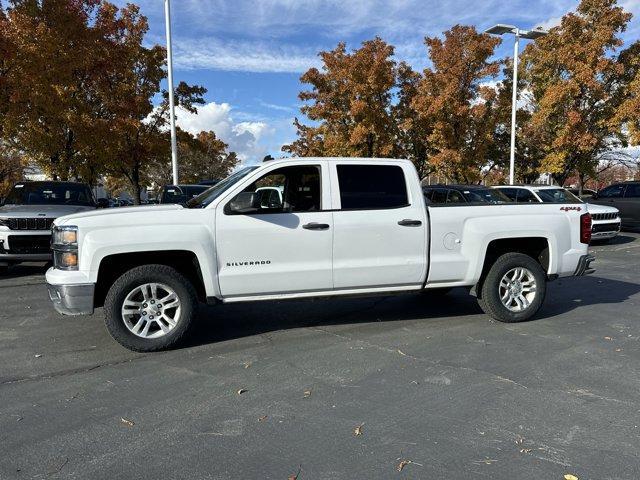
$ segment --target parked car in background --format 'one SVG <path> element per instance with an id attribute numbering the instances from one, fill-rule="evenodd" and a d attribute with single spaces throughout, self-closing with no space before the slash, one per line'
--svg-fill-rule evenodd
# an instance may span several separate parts
<path id="1" fill-rule="evenodd" d="M 581 195 L 578 188 L 570 188 L 569 191 L 580 199 L 585 200 L 591 199 L 597 193 L 595 190 L 587 189 L 583 189 Z"/>
<path id="2" fill-rule="evenodd" d="M 51 227 L 55 219 L 62 216 L 95 209 L 96 205 L 90 187 L 84 184 L 68 182 L 36 181 L 32 182 L 20 182 L 15 185 L 0 206 L 0 270 L 5 270 L 8 266 L 27 261 L 51 261 L 50 243 L 51 239 Z"/>
<path id="3" fill-rule="evenodd" d="M 507 196 L 513 201 L 519 203 L 538 203 L 583 204 L 585 202 L 572 193 L 571 191 L 557 186 L 528 185 L 510 185 L 493 187 L 499 190 Z M 608 240 L 617 236 L 620 231 L 621 225 L 621 221 L 618 209 L 607 206 L 603 206 L 590 203 L 586 203 L 587 210 L 591 214 L 592 220 L 592 240 Z"/>
<path id="4" fill-rule="evenodd" d="M 431 185 L 422 187 L 423 192 L 427 203 L 442 204 L 442 203 L 453 204 L 488 203 L 497 204 L 510 202 L 509 198 L 492 188 L 480 185 Z"/>
<path id="5" fill-rule="evenodd" d="M 163 187 L 158 199 L 158 203 L 165 204 L 177 204 L 184 205 L 191 199 L 196 197 L 210 188 L 212 187 L 208 185 L 167 185 Z"/>
<path id="6" fill-rule="evenodd" d="M 640 181 L 631 181 L 629 182 L 617 183 L 602 189 L 593 198 L 590 202 L 600 205 L 614 207 L 619 210 L 623 228 L 630 228 L 635 229 L 640 228 Z"/>

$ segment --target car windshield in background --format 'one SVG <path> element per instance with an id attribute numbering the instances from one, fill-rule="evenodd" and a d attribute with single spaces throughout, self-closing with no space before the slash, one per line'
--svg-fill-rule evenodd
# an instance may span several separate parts
<path id="1" fill-rule="evenodd" d="M 27 182 L 16 184 L 11 191 L 5 200 L 5 204 L 20 205 L 66 205 L 89 206 L 95 206 L 91 190 L 85 185 L 81 184 L 50 182 Z"/>
<path id="2" fill-rule="evenodd" d="M 243 168 L 226 178 L 196 197 L 186 202 L 187 208 L 205 208 L 225 191 L 243 178 L 251 172 L 258 168 L 258 166 L 252 166 Z"/>
<path id="3" fill-rule="evenodd" d="M 184 204 L 191 199 L 205 192 L 212 187 L 204 185 L 178 185 L 180 186 L 171 185 L 164 188 L 160 202 L 164 204 L 170 203 L 179 204 Z"/>
<path id="4" fill-rule="evenodd" d="M 461 191 L 468 203 L 490 203 L 494 204 L 511 202 L 511 200 L 499 190 L 487 188 L 477 189 L 461 190 Z"/>
<path id="5" fill-rule="evenodd" d="M 578 203 L 583 203 L 581 200 L 567 190 L 560 188 L 555 189 L 545 189 L 533 190 L 539 196 L 543 203 L 569 203 L 573 204 Z"/>

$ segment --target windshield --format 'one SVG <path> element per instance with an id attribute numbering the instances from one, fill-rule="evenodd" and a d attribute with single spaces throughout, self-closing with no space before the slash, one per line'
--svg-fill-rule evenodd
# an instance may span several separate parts
<path id="1" fill-rule="evenodd" d="M 172 185 L 164 187 L 162 195 L 160 199 L 160 203 L 165 203 L 184 204 L 189 200 L 196 197 L 211 188 L 210 186 L 202 185 L 182 185 L 178 186 Z"/>
<path id="2" fill-rule="evenodd" d="M 583 203 L 582 201 L 570 192 L 562 188 L 555 189 L 545 189 L 533 190 L 539 196 L 543 203 L 569 203 L 573 204 L 578 203 Z"/>
<path id="3" fill-rule="evenodd" d="M 91 190 L 86 185 L 73 183 L 45 182 L 35 182 L 33 183 L 19 183 L 15 185 L 5 200 L 5 204 L 22 205 L 66 205 L 89 206 L 95 206 Z"/>
<path id="4" fill-rule="evenodd" d="M 476 202 L 497 204 L 498 203 L 506 203 L 511 201 L 508 197 L 498 190 L 489 188 L 483 189 L 485 188 L 480 189 L 461 190 L 466 200 L 471 203 Z"/>
<path id="5" fill-rule="evenodd" d="M 188 200 L 186 204 L 188 208 L 205 208 L 225 191 L 243 178 L 251 172 L 260 167 L 257 166 L 252 166 L 250 167 L 246 167 L 239 170 L 230 176 L 219 182 L 217 184 L 201 194 L 192 199 Z"/>

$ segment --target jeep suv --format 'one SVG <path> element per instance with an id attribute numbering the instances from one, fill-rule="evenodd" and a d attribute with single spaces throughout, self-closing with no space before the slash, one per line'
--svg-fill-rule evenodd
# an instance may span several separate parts
<path id="1" fill-rule="evenodd" d="M 86 184 L 67 182 L 37 181 L 17 183 L 0 205 L 0 270 L 5 270 L 8 266 L 26 261 L 51 261 L 50 241 L 51 237 L 51 226 L 54 220 L 59 217 L 97 208 L 90 188 Z"/>

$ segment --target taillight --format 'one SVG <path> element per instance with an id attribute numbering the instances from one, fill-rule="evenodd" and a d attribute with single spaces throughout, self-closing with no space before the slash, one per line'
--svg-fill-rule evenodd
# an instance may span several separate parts
<path id="1" fill-rule="evenodd" d="M 590 213 L 585 213 L 580 216 L 580 242 L 585 244 L 589 244 L 591 240 L 592 229 L 592 221 Z"/>

